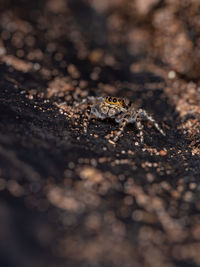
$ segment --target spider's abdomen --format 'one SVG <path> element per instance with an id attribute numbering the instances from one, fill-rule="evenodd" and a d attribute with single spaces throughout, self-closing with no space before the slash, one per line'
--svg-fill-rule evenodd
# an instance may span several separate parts
<path id="1" fill-rule="evenodd" d="M 100 110 L 98 109 L 100 108 L 92 107 L 91 110 L 91 115 L 93 115 L 97 117 L 98 118 L 103 119 L 107 117 L 107 115 Z"/>

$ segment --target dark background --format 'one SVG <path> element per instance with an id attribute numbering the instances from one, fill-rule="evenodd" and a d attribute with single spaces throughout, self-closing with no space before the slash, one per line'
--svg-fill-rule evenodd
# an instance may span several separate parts
<path id="1" fill-rule="evenodd" d="M 200 69 L 199 59 L 200 33 L 200 1 L 134 0 L 67 0 L 26 1 L 0 0 L 0 267 L 81 266 L 85 267 L 120 266 L 128 267 L 137 266 L 167 266 L 200 266 L 200 199 L 199 195 L 200 161 L 200 91 L 199 87 Z M 105 137 L 112 131 L 116 131 L 119 127 L 111 120 L 91 120 L 87 134 L 83 133 L 82 125 L 84 108 L 75 109 L 74 106 L 88 96 L 104 96 L 109 95 L 127 97 L 147 110 L 165 130 L 167 136 L 163 137 L 150 124 L 145 124 L 144 131 L 145 143 L 141 146 L 135 125 L 128 126 L 116 146 L 111 145 Z"/>

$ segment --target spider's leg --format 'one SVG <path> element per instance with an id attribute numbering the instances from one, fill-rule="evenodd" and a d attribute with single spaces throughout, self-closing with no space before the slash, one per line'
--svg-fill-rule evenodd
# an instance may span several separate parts
<path id="1" fill-rule="evenodd" d="M 91 111 L 91 107 L 92 106 L 88 105 L 85 112 L 83 120 L 83 129 L 84 133 L 87 133 L 87 129 L 89 120 L 90 119 Z"/>
<path id="2" fill-rule="evenodd" d="M 128 122 L 130 115 L 128 112 L 127 114 L 123 119 L 121 124 L 119 128 L 119 130 L 116 134 L 113 140 L 115 142 L 117 142 L 120 136 L 124 130 L 124 129 L 126 126 Z"/>
<path id="3" fill-rule="evenodd" d="M 137 112 L 136 117 L 136 126 L 139 131 L 140 141 L 142 144 L 144 141 L 143 126 L 141 122 L 141 117 L 139 112 Z"/>
<path id="4" fill-rule="evenodd" d="M 141 109 L 139 110 L 139 114 L 142 114 L 140 115 L 149 121 L 152 122 L 155 128 L 164 136 L 166 136 L 165 132 L 161 129 L 157 122 L 153 119 L 153 117 L 148 114 L 145 110 Z"/>

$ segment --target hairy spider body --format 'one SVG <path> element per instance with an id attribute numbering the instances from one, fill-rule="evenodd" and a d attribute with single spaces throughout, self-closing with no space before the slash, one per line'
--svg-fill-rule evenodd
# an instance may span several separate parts
<path id="1" fill-rule="evenodd" d="M 87 103 L 87 107 L 83 121 L 83 128 L 85 133 L 87 133 L 88 123 L 92 115 L 98 118 L 102 119 L 109 118 L 114 119 L 119 125 L 119 130 L 115 136 L 110 135 L 114 141 L 110 140 L 111 143 L 116 142 L 119 138 L 127 124 L 131 123 L 135 123 L 138 130 L 139 130 L 140 140 L 142 144 L 144 142 L 142 121 L 145 120 L 152 122 L 155 127 L 161 134 L 165 136 L 164 132 L 159 126 L 157 122 L 143 109 L 136 109 L 135 106 L 129 99 L 123 98 L 112 97 L 108 96 L 109 97 L 89 97 L 81 102 L 78 106 L 81 106 Z"/>

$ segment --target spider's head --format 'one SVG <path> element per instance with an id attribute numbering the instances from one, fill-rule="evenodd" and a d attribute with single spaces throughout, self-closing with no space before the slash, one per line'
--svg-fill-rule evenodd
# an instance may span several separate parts
<path id="1" fill-rule="evenodd" d="M 123 107 L 124 103 L 123 99 L 109 96 L 107 97 L 106 98 L 106 103 L 110 105 L 116 106 Z"/>

